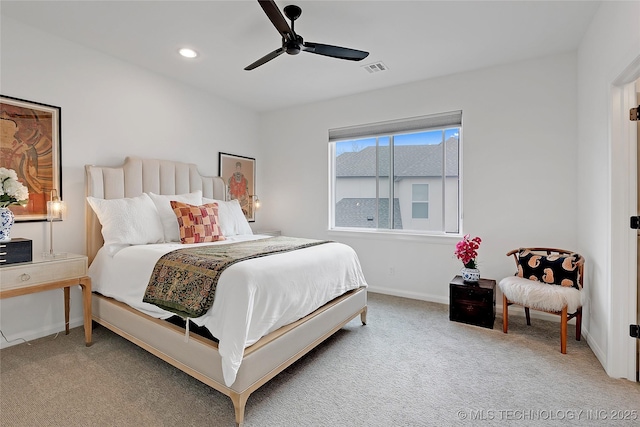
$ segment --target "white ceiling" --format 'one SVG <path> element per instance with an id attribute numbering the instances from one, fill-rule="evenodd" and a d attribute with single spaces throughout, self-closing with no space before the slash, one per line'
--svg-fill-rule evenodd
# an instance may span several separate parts
<path id="1" fill-rule="evenodd" d="M 281 46 L 280 36 L 256 1 L 17 1 L 1 0 L 0 14 L 45 31 L 78 43 L 204 90 L 256 111 L 268 111 L 485 67 L 576 50 L 600 2 L 588 1 L 339 1 L 276 0 L 280 10 L 290 3 L 302 6 L 303 14 L 296 22 L 295 31 L 309 41 L 370 51 L 369 57 L 360 62 L 345 61 L 303 52 L 296 56 L 283 55 L 252 71 L 244 71 L 243 67 Z M 191 47 L 201 54 L 194 60 L 185 60 L 177 54 L 178 47 Z M 381 60 L 390 70 L 371 74 L 361 67 Z"/>

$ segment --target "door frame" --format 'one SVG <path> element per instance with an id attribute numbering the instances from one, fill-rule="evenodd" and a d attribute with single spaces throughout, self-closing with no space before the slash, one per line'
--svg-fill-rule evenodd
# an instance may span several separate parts
<path id="1" fill-rule="evenodd" d="M 611 266 L 609 339 L 607 346 L 607 372 L 610 376 L 625 378 L 636 382 L 636 341 L 629 336 L 629 324 L 637 323 L 637 279 L 638 275 L 637 256 L 637 233 L 629 227 L 629 217 L 637 214 L 638 183 L 637 140 L 637 129 L 629 119 L 629 108 L 637 107 L 635 82 L 640 76 L 640 55 L 612 82 L 610 118 L 611 127 L 610 158 L 610 171 L 611 247 L 609 265 Z"/>

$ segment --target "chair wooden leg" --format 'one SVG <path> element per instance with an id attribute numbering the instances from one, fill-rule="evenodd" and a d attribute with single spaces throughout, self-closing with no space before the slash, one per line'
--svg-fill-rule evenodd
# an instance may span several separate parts
<path id="1" fill-rule="evenodd" d="M 568 323 L 567 314 L 567 306 L 564 306 L 561 315 L 561 352 L 562 354 L 566 354 L 567 335 L 567 321 Z"/>
<path id="2" fill-rule="evenodd" d="M 582 308 L 580 307 L 577 312 L 576 317 L 576 340 L 579 341 L 581 340 L 581 333 L 582 313 Z"/>
<path id="3" fill-rule="evenodd" d="M 526 317 L 526 321 L 528 326 L 531 326 L 530 314 L 530 310 L 529 307 L 524 307 Z"/>
<path id="4" fill-rule="evenodd" d="M 503 332 L 507 334 L 508 328 L 508 305 L 509 303 L 506 296 L 503 293 Z"/>

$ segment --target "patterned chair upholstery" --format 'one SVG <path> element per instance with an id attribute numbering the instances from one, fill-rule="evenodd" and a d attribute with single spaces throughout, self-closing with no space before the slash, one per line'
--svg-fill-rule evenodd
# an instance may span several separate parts
<path id="1" fill-rule="evenodd" d="M 503 332 L 508 333 L 508 305 L 516 304 L 524 307 L 527 325 L 531 325 L 530 314 L 530 309 L 542 311 L 561 316 L 561 353 L 566 354 L 567 330 L 567 322 L 576 317 L 576 340 L 581 340 L 582 304 L 582 291 L 584 274 L 584 258 L 579 254 L 562 249 L 546 248 L 521 248 L 508 252 L 506 256 L 513 256 L 516 263 L 517 271 L 515 275 L 504 278 L 500 281 L 499 286 L 503 294 Z"/>

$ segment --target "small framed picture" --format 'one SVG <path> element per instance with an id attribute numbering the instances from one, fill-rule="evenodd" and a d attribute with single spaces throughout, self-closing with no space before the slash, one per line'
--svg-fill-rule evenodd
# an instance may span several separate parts
<path id="1" fill-rule="evenodd" d="M 254 158 L 219 152 L 219 176 L 224 179 L 227 187 L 227 200 L 231 200 L 235 199 L 239 201 L 242 211 L 249 222 L 255 222 L 255 202 L 257 198 L 255 191 L 256 163 Z"/>
<path id="2" fill-rule="evenodd" d="M 0 167 L 14 170 L 20 182 L 27 187 L 29 194 L 28 201 L 25 206 L 12 205 L 8 207 L 13 211 L 16 221 L 47 221 L 47 202 L 50 201 L 52 192 L 62 199 L 61 176 L 61 107 L 0 95 Z"/>

